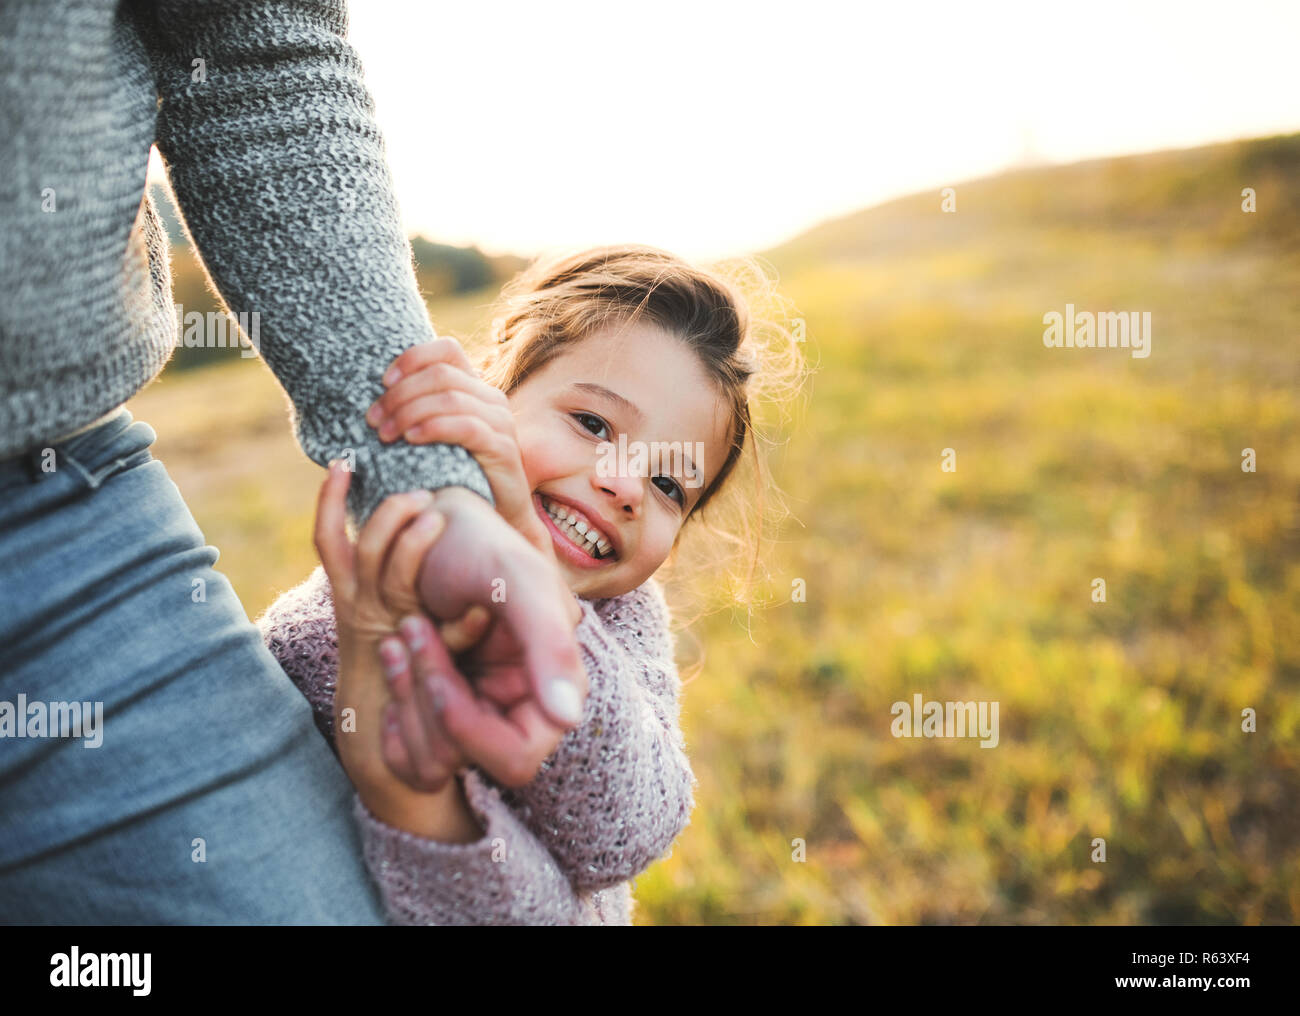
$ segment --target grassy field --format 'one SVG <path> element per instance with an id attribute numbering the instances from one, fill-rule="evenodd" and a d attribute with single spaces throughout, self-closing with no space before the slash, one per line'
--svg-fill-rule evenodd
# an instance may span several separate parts
<path id="1" fill-rule="evenodd" d="M 726 609 L 695 621 L 681 648 L 704 665 L 686 687 L 682 723 L 701 785 L 695 814 L 671 855 L 637 879 L 638 923 L 1294 923 L 1300 916 L 1300 244 L 1300 135 L 1031 171 L 957 185 L 954 214 L 929 192 L 827 223 L 766 256 L 806 323 L 808 357 L 819 369 L 774 470 L 796 516 L 769 557 L 768 606 L 751 620 Z M 155 451 L 168 465 L 253 616 L 315 565 L 308 532 L 320 473 L 292 444 L 283 399 L 261 362 L 232 360 L 219 367 L 165 375 L 130 405 L 161 434 Z M 1151 356 L 1138 360 L 1122 349 L 1046 349 L 1043 316 L 1070 303 L 1082 310 L 1151 312 Z M 921 694 L 928 701 L 997 701 L 1000 742 L 891 737 L 891 704 Z M 483 322 L 490 293 L 430 307 L 439 329 L 469 334 Z M 1241 211 L 1244 187 L 1256 190 L 1257 212 Z M 1255 449 L 1257 471 L 1242 472 L 1244 448 Z M 1255 710 L 1257 731 L 1243 732 L 1242 710 Z M 1093 861 L 1095 838 L 1105 839 L 1106 862 Z M 806 602 L 791 599 L 796 578 L 806 583 Z M 1093 602 L 1096 578 L 1105 579 L 1106 602 Z"/>

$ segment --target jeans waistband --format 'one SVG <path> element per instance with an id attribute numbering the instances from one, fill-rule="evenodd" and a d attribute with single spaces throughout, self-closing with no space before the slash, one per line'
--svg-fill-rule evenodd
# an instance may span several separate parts
<path id="1" fill-rule="evenodd" d="M 134 424 L 143 429 L 141 440 L 143 448 L 151 445 L 156 436 L 146 423 L 137 424 L 129 410 L 123 405 L 111 411 L 103 418 L 54 440 L 41 443 L 0 462 L 0 478 L 21 474 L 32 481 L 56 468 L 59 461 L 71 460 L 92 463 L 126 430 Z"/>
<path id="2" fill-rule="evenodd" d="M 104 425 L 125 410 L 125 402 L 88 423 L 75 429 L 47 439 L 38 440 L 23 450 L 0 459 L 0 467 L 21 463 L 31 459 L 33 455 L 38 456 L 44 449 L 65 444 L 75 438 Z"/>

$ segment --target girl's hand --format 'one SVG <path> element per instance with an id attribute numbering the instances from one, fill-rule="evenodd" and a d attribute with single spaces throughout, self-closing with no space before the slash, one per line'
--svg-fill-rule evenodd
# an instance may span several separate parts
<path id="1" fill-rule="evenodd" d="M 502 392 L 481 380 L 458 342 L 448 336 L 407 349 L 395 359 L 383 379 L 388 389 L 369 409 L 365 418 L 385 442 L 403 438 L 410 444 L 444 443 L 462 446 L 473 455 L 486 474 L 499 514 L 543 553 L 554 560 L 554 549 L 545 527 L 536 514 L 522 461 L 509 400 Z"/>
<path id="2" fill-rule="evenodd" d="M 406 790 L 383 762 L 383 714 L 391 696 L 380 664 L 379 643 L 395 631 L 402 616 L 384 601 L 385 588 L 413 590 L 423 560 L 446 525 L 443 514 L 430 510 L 435 498 L 426 490 L 387 497 L 363 527 L 354 546 L 348 539 L 345 524 L 346 493 L 352 474 L 333 463 L 318 500 L 314 542 L 331 586 L 337 622 L 339 665 L 334 703 L 336 742 L 342 764 L 367 806 L 382 819 L 388 806 Z"/>

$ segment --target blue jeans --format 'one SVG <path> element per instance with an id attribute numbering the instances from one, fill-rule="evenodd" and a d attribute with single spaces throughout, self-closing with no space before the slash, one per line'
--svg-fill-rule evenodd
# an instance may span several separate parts
<path id="1" fill-rule="evenodd" d="M 352 787 L 312 721 L 311 709 L 266 649 L 227 579 L 213 568 L 217 559 L 164 467 L 149 451 L 156 433 L 124 409 L 110 420 L 43 453 L 40 449 L 0 462 L 0 887 L 0 923 L 209 924 L 379 924 L 384 918 L 351 815 Z M 78 738 L 65 707 L 47 704 L 72 702 L 102 706 L 102 726 Z M 35 726 L 34 706 L 48 715 L 43 737 Z M 14 725 L 21 694 L 28 713 Z"/>

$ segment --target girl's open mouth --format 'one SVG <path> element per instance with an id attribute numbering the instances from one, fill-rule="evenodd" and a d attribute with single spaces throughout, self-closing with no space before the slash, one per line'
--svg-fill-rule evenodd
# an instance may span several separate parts
<path id="1" fill-rule="evenodd" d="M 581 518 L 568 506 L 534 492 L 533 498 L 536 510 L 546 524 L 559 553 L 577 567 L 586 568 L 602 567 L 612 562 L 616 557 L 612 544 L 604 534 Z"/>

